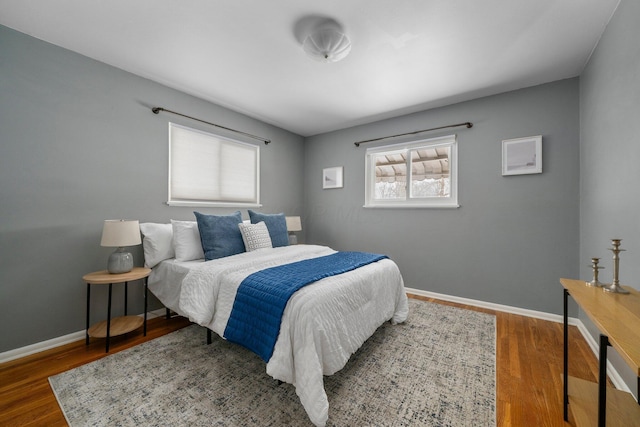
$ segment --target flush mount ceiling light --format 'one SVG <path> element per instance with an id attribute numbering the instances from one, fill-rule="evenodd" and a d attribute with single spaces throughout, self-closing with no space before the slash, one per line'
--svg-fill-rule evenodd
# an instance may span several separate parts
<path id="1" fill-rule="evenodd" d="M 321 62 L 330 63 L 340 61 L 348 55 L 351 49 L 351 43 L 348 37 L 344 33 L 341 27 L 334 22 L 326 22 L 317 26 L 311 30 L 304 40 L 303 44 L 303 48 L 307 55 L 316 60 Z"/>

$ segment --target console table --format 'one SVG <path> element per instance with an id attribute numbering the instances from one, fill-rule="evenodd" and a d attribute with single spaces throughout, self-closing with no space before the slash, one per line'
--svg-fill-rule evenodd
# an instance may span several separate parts
<path id="1" fill-rule="evenodd" d="M 624 287 L 632 293 L 626 295 L 604 292 L 602 288 L 586 286 L 585 281 L 567 279 L 559 279 L 564 289 L 564 402 L 564 420 L 568 422 L 568 409 L 571 409 L 575 421 L 578 426 L 640 426 L 640 406 L 630 393 L 606 386 L 607 354 L 608 346 L 612 346 L 636 374 L 638 381 L 638 390 L 640 394 L 640 293 L 631 287 Z M 599 377 L 598 384 L 568 376 L 568 299 L 570 295 L 600 331 L 599 352 Z"/>

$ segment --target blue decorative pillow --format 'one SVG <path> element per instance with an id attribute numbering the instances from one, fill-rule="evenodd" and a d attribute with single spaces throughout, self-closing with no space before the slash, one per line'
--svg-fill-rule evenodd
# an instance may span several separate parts
<path id="1" fill-rule="evenodd" d="M 198 224 L 198 228 L 205 257 L 207 261 L 245 252 L 245 248 L 240 230 L 238 224 L 242 223 L 242 218 L 239 210 L 233 214 L 224 216 L 210 215 L 202 214 L 198 212 L 194 212 Z"/>
<path id="2" fill-rule="evenodd" d="M 256 224 L 262 221 L 264 221 L 266 225 L 274 248 L 289 245 L 289 240 L 285 217 L 284 213 L 276 214 L 264 214 L 248 210 L 249 216 L 252 224 Z"/>

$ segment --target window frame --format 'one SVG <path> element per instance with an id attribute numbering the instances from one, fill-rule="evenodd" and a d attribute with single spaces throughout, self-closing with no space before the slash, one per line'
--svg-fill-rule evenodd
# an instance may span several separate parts
<path id="1" fill-rule="evenodd" d="M 416 140 L 375 147 L 367 148 L 365 155 L 365 201 L 364 208 L 458 208 L 458 153 L 457 134 L 438 137 Z M 412 198 L 410 186 L 412 169 L 410 151 L 418 149 L 438 147 L 449 147 L 450 195 L 446 197 L 430 197 Z M 393 199 L 385 200 L 375 199 L 375 183 L 376 179 L 374 158 L 382 153 L 395 154 L 404 152 L 407 164 L 406 195 L 404 199 Z"/>
<path id="2" fill-rule="evenodd" d="M 239 208 L 262 207 L 260 200 L 260 145 L 244 142 L 215 133 L 209 132 L 170 122 L 169 121 L 168 144 L 168 192 L 167 205 L 172 206 L 207 207 L 235 207 Z M 255 183 L 255 199 L 249 202 L 245 202 L 234 200 L 225 200 L 221 198 L 220 200 L 192 200 L 180 198 L 174 198 L 172 191 L 173 166 L 172 157 L 172 128 L 177 128 L 202 135 L 221 141 L 253 150 L 255 154 Z M 221 160 L 217 159 L 218 163 Z"/>

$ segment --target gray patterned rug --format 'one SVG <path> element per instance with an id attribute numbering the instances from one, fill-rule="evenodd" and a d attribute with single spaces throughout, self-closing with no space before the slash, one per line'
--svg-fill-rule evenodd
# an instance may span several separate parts
<path id="1" fill-rule="evenodd" d="M 239 346 L 214 337 L 213 345 L 206 346 L 206 330 L 197 326 L 192 326 L 49 378 L 50 384 L 69 423 L 75 426 L 311 426 L 292 385 L 279 384 L 265 373 L 265 364 L 259 357 Z M 324 379 L 330 405 L 328 426 L 495 426 L 495 316 L 411 299 L 409 320 L 401 325 L 384 324 L 352 357 L 343 371 Z"/>

